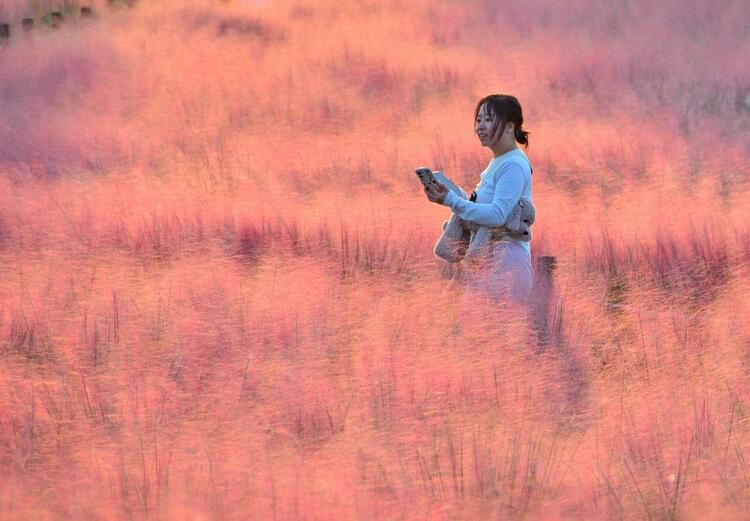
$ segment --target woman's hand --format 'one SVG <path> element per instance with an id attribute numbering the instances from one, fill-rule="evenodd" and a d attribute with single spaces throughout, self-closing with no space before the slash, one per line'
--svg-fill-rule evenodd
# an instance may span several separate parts
<path id="1" fill-rule="evenodd" d="M 448 188 L 437 180 L 435 180 L 435 184 L 428 184 L 424 189 L 426 193 L 428 200 L 435 203 L 442 204 L 448 191 Z"/>

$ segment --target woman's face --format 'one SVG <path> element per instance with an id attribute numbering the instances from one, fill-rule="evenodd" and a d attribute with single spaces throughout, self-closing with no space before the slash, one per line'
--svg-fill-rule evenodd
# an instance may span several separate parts
<path id="1" fill-rule="evenodd" d="M 496 117 L 495 115 L 487 111 L 487 104 L 483 103 L 479 110 L 475 123 L 475 130 L 483 146 L 490 146 L 500 137 L 490 135 L 492 128 L 495 123 Z M 497 129 L 498 131 L 500 126 L 499 124 Z"/>

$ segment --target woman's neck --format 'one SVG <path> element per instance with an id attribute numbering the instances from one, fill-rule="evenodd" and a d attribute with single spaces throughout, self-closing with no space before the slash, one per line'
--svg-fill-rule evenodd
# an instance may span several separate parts
<path id="1" fill-rule="evenodd" d="M 492 149 L 494 153 L 494 157 L 496 158 L 506 153 L 518 148 L 515 142 L 512 144 L 498 145 L 497 148 Z"/>

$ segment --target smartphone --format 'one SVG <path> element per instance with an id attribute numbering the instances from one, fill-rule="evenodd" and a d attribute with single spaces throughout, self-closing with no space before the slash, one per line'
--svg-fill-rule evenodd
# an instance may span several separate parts
<path id="1" fill-rule="evenodd" d="M 426 167 L 420 167 L 415 170 L 415 173 L 426 188 L 429 185 L 436 185 L 437 182 L 433 175 L 433 173 L 430 168 Z"/>

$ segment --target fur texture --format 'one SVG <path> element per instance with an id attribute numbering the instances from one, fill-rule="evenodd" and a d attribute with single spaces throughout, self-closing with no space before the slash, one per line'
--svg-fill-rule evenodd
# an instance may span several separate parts
<path id="1" fill-rule="evenodd" d="M 443 223 L 443 231 L 434 248 L 435 255 L 451 263 L 459 262 L 465 258 L 469 260 L 474 260 L 487 253 L 492 240 L 511 239 L 525 241 L 530 241 L 532 237 L 531 226 L 535 221 L 536 211 L 531 201 L 525 198 L 519 198 L 518 202 L 502 227 L 491 227 L 482 225 L 462 219 L 455 214 L 451 216 L 450 220 Z"/>

